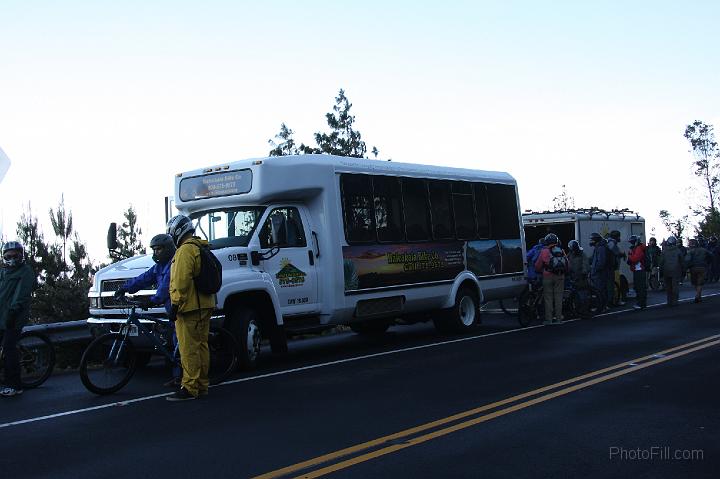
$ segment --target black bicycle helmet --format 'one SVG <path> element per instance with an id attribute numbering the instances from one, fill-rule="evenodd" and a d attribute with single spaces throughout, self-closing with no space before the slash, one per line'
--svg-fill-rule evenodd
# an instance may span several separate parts
<path id="1" fill-rule="evenodd" d="M 23 264 L 25 260 L 24 249 L 23 245 L 17 241 L 9 241 L 4 243 L 2 247 L 3 264 L 7 267 L 12 268 L 19 266 Z M 14 252 L 19 251 L 19 256 L 17 253 L 6 256 L 6 252 Z"/>
<path id="2" fill-rule="evenodd" d="M 595 232 L 590 234 L 590 239 L 589 244 L 592 246 L 601 242 L 603 238 L 602 237 L 599 233 Z"/>
<path id="3" fill-rule="evenodd" d="M 629 243 L 634 246 L 638 243 L 640 242 L 639 237 L 636 235 L 631 235 L 628 240 Z"/>
<path id="4" fill-rule="evenodd" d="M 544 241 L 545 245 L 548 246 L 552 245 L 560 243 L 559 242 L 559 240 L 556 234 L 552 233 L 550 233 L 545 236 Z"/>
<path id="5" fill-rule="evenodd" d="M 579 244 L 580 243 L 576 240 L 572 240 L 568 242 L 568 248 L 570 252 L 575 253 L 582 251 L 582 249 Z"/>
<path id="6" fill-rule="evenodd" d="M 153 237 L 150 242 L 150 247 L 153 251 L 152 259 L 157 263 L 165 264 L 171 260 L 174 255 L 176 248 L 172 237 L 167 234 L 160 234 Z"/>
<path id="7" fill-rule="evenodd" d="M 616 230 L 612 230 L 609 234 L 609 237 L 617 241 L 620 241 L 621 237 L 621 235 L 620 231 Z"/>

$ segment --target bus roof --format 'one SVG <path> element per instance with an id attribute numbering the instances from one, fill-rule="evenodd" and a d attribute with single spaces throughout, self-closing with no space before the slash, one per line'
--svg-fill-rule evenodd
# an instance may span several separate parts
<path id="1" fill-rule="evenodd" d="M 357 158 L 320 154 L 268 157 L 254 158 L 214 165 L 181 173 L 183 177 L 201 175 L 224 169 L 234 170 L 258 165 L 259 163 L 280 166 L 294 166 L 301 167 L 305 165 L 323 165 L 333 168 L 337 172 L 382 174 L 389 175 L 431 177 L 435 178 L 476 180 L 480 178 L 499 183 L 516 184 L 515 179 L 508 173 L 495 171 L 448 167 L 361 158 Z"/>
<path id="2" fill-rule="evenodd" d="M 235 201 L 258 204 L 280 199 L 297 199 L 318 194 L 318 192 L 334 184 L 334 176 L 339 173 L 347 173 L 387 175 L 455 180 L 476 181 L 516 185 L 515 179 L 509 173 L 425 165 L 318 154 L 308 155 L 255 158 L 210 166 L 178 174 L 175 189 L 176 206 L 181 209 L 190 211 Z M 252 190 L 219 197 L 183 200 L 180 190 L 180 182 L 187 178 L 214 175 L 239 170 L 250 170 L 252 174 Z"/>

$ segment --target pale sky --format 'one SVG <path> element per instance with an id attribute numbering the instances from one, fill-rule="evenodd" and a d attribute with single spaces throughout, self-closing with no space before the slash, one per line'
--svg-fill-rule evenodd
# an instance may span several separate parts
<path id="1" fill-rule="evenodd" d="M 380 157 L 397 161 L 507 171 L 518 180 L 522 209 L 547 210 L 564 183 L 578 206 L 633 209 L 647 218 L 647 234 L 667 235 L 656 216 L 661 208 L 680 216 L 703 190 L 691 172 L 689 146 L 683 135 L 685 126 L 697 119 L 720 126 L 720 63 L 718 59 L 720 2 L 526 2 L 308 1 L 304 2 L 184 1 L 64 1 L 0 0 L 0 145 L 13 163 L 0 187 L 0 216 L 5 236 L 11 239 L 23 204 L 29 203 L 51 237 L 47 209 L 56 206 L 62 194 L 94 261 L 106 259 L 105 236 L 109 221 L 122 221 L 122 213 L 131 202 L 138 211 L 146 242 L 164 229 L 163 198 L 171 193 L 175 172 L 268 154 L 268 143 L 284 121 L 296 131 L 296 140 L 312 143 L 312 132 L 326 129 L 325 118 L 340 87 L 345 89 L 364 140 L 380 149 Z"/>

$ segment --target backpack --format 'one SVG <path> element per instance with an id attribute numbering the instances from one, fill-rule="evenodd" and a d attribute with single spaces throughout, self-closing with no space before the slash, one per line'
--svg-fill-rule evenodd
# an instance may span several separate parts
<path id="1" fill-rule="evenodd" d="M 208 246 L 198 246 L 200 257 L 200 272 L 194 279 L 195 286 L 199 293 L 208 294 L 214 294 L 219 291 L 222 283 L 222 266 L 218 259 L 210 250 Z"/>
<path id="2" fill-rule="evenodd" d="M 547 268 L 552 274 L 558 275 L 562 275 L 566 273 L 568 264 L 568 261 L 564 254 L 562 249 L 558 246 L 554 246 L 550 251 L 551 255 Z"/>

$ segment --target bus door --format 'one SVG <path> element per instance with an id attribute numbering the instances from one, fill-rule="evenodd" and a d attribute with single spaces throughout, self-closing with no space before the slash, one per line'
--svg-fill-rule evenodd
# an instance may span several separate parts
<path id="1" fill-rule="evenodd" d="M 276 246 L 280 250 L 272 258 L 262 261 L 261 268 L 270 275 L 275 285 L 283 315 L 295 315 L 310 314 L 318 311 L 318 293 L 316 265 L 309 225 L 302 218 L 309 218 L 307 214 L 301 215 L 302 206 L 281 206 L 271 208 L 259 234 L 260 245 L 265 251 Z"/>

